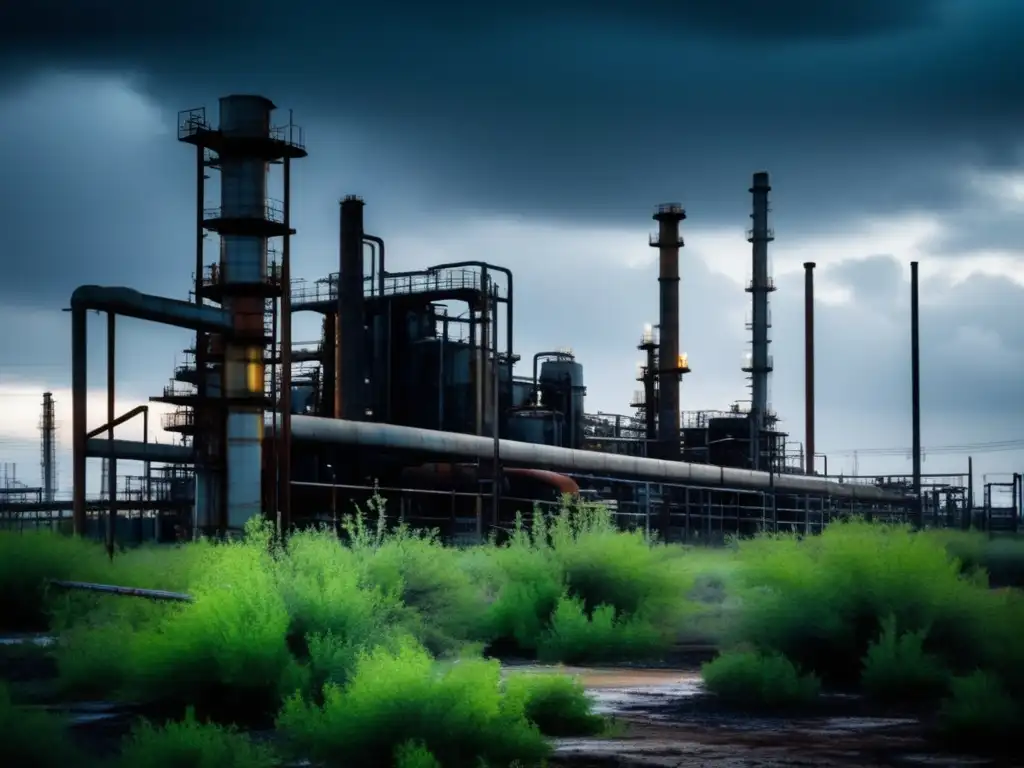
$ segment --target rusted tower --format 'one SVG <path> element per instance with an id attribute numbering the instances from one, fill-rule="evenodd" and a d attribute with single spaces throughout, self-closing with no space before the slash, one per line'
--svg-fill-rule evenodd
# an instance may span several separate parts
<path id="1" fill-rule="evenodd" d="M 746 289 L 752 295 L 752 314 L 750 328 L 752 333 L 750 358 L 742 369 L 751 376 L 751 467 L 756 470 L 761 468 L 761 433 L 774 426 L 768 407 L 768 377 L 773 368 L 772 358 L 769 352 L 769 329 L 771 325 L 769 311 L 769 294 L 776 289 L 770 274 L 768 256 L 768 243 L 774 240 L 774 234 L 768 225 L 769 200 L 768 195 L 771 189 L 768 172 L 758 172 L 753 175 L 753 185 L 749 190 L 753 195 L 752 227 L 747 233 L 747 239 L 752 245 L 752 277 Z"/>
<path id="2" fill-rule="evenodd" d="M 288 300 L 290 235 L 290 160 L 306 157 L 300 130 L 290 122 L 282 128 L 271 127 L 271 115 L 276 106 L 268 99 L 255 95 L 233 95 L 219 99 L 219 127 L 209 125 L 203 107 L 179 114 L 179 140 L 197 147 L 197 258 L 196 303 L 214 302 L 228 309 L 233 319 L 234 335 L 230 340 L 214 335 L 196 337 L 196 396 L 193 408 L 196 457 L 196 529 L 236 530 L 263 511 L 262 450 L 264 411 L 277 406 L 265 392 L 265 367 L 272 338 L 267 306 L 281 299 L 282 351 L 282 438 L 288 446 L 290 398 L 290 304 Z M 203 208 L 205 170 L 220 171 L 220 206 Z M 268 198 L 268 166 L 280 163 L 284 169 L 283 203 Z M 203 263 L 203 230 L 220 236 L 220 261 L 207 268 Z M 282 238 L 282 264 L 268 264 L 268 240 Z M 288 449 L 281 454 L 280 481 L 285 490 L 289 485 Z M 287 525 L 287 492 L 281 494 L 283 519 Z"/>
<path id="3" fill-rule="evenodd" d="M 57 482 L 56 453 L 56 422 L 53 396 L 51 392 L 44 392 L 43 396 L 40 423 L 41 445 L 41 473 L 43 496 L 43 500 L 47 505 L 52 505 L 55 499 L 55 491 Z M 48 511 L 53 512 L 52 507 Z"/>
<path id="4" fill-rule="evenodd" d="M 680 222 L 687 217 L 680 203 L 666 203 L 656 207 L 653 219 L 659 223 L 658 233 L 650 235 L 649 244 L 659 249 L 659 285 L 660 297 L 658 369 L 658 437 L 661 457 L 669 460 L 678 459 L 680 455 L 680 388 L 681 376 L 689 371 L 685 358 L 680 353 L 679 304 L 679 250 L 684 244 L 680 231 Z"/>

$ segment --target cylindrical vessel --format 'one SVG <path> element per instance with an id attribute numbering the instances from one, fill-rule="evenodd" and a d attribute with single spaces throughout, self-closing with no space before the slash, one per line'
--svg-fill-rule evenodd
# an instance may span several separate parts
<path id="1" fill-rule="evenodd" d="M 263 346 L 258 340 L 264 336 L 264 299 L 260 292 L 247 293 L 243 287 L 264 282 L 267 272 L 267 235 L 254 225 L 249 232 L 246 222 L 261 222 L 271 217 L 267 204 L 267 160 L 245 152 L 244 140 L 269 138 L 272 103 L 264 97 L 240 95 L 220 99 L 220 131 L 227 138 L 239 141 L 225 143 L 219 155 L 221 174 L 221 220 L 230 223 L 221 233 L 220 267 L 224 294 L 223 305 L 232 315 L 236 332 L 244 339 L 224 343 L 223 392 L 229 401 L 225 432 L 227 511 L 228 528 L 237 529 L 262 512 L 261 464 L 264 380 Z"/>

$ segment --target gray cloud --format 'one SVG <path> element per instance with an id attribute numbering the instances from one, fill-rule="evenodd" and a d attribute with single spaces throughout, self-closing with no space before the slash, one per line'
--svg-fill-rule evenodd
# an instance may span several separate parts
<path id="1" fill-rule="evenodd" d="M 652 202 L 683 197 L 696 218 L 709 223 L 733 220 L 746 207 L 743 192 L 751 171 L 765 166 L 787 185 L 791 214 L 779 222 L 792 232 L 828 226 L 868 212 L 956 206 L 962 199 L 957 171 L 964 165 L 1016 164 L 1024 91 L 1016 72 L 1024 63 L 1015 32 L 1024 22 L 1024 6 L 1004 0 L 982 3 L 948 0 L 827 4 L 807 2 L 730 4 L 688 3 L 583 3 L 578 0 L 510 7 L 407 3 L 391 0 L 347 11 L 289 9 L 261 15 L 261 3 L 248 3 L 244 14 L 226 2 L 198 13 L 187 3 L 152 23 L 138 5 L 126 10 L 113 0 L 80 16 L 48 13 L 45 2 L 8 9 L 6 51 L 61 61 L 136 68 L 151 75 L 149 86 L 162 105 L 191 105 L 198 94 L 254 89 L 290 102 L 318 147 L 337 140 L 339 122 L 376 138 L 378 170 L 412 166 L 449 208 L 586 220 L 632 220 Z"/>

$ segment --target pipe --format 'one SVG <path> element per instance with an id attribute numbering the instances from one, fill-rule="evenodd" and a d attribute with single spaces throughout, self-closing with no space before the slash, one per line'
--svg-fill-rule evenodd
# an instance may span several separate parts
<path id="1" fill-rule="evenodd" d="M 383 297 L 385 284 L 385 269 L 386 265 L 385 254 L 385 244 L 383 239 L 377 236 L 369 235 L 363 232 L 363 241 L 368 243 L 375 244 L 379 250 L 377 257 L 377 266 L 378 296 Z"/>
<path id="2" fill-rule="evenodd" d="M 85 502 L 86 468 L 87 400 L 88 381 L 87 368 L 87 312 L 91 310 L 102 311 L 188 329 L 227 332 L 231 329 L 231 316 L 224 310 L 141 293 L 127 288 L 87 285 L 76 288 L 71 297 L 72 333 L 72 349 L 73 529 L 76 535 L 84 535 L 86 531 L 86 507 Z"/>
<path id="3" fill-rule="evenodd" d="M 497 292 L 493 291 L 491 307 L 493 321 L 492 334 L 494 341 L 494 349 L 492 377 L 492 436 L 493 440 L 492 475 L 492 526 L 497 527 L 500 515 L 500 497 L 502 470 L 500 460 L 500 368 L 498 362 L 498 350 L 497 346 L 498 328 L 498 303 Z"/>
<path id="4" fill-rule="evenodd" d="M 913 490 L 916 501 L 917 524 L 921 525 L 921 446 L 920 423 L 920 359 L 919 336 L 919 298 L 918 261 L 911 261 L 911 340 L 912 432 Z"/>
<path id="5" fill-rule="evenodd" d="M 529 468 L 507 468 L 502 471 L 510 477 L 524 477 L 534 480 L 551 487 L 560 494 L 577 495 L 580 490 L 578 483 L 571 477 L 548 470 Z"/>
<path id="6" fill-rule="evenodd" d="M 337 310 L 326 315 L 326 322 L 330 323 L 332 328 L 333 354 L 333 407 L 332 411 L 334 418 L 343 418 L 342 371 L 342 354 L 340 324 L 340 316 Z"/>
<path id="7" fill-rule="evenodd" d="M 643 379 L 645 404 L 645 438 L 649 441 L 657 441 L 657 396 L 655 384 L 657 380 L 656 365 L 656 347 L 652 344 L 647 346 L 646 353 L 646 365 Z M 645 453 L 647 448 L 645 445 Z"/>
<path id="8" fill-rule="evenodd" d="M 145 501 L 148 505 L 152 500 L 152 489 L 151 462 L 147 459 L 144 463 L 145 489 Z M 149 443 L 149 410 L 147 406 L 143 412 L 143 443 L 148 449 Z M 141 544 L 142 529 L 140 524 L 140 542 Z"/>
<path id="9" fill-rule="evenodd" d="M 651 239 L 650 245 L 659 248 L 659 321 L 660 333 L 659 356 L 659 410 L 658 425 L 660 449 L 666 459 L 678 459 L 680 444 L 680 388 L 682 369 L 680 361 L 679 292 L 679 250 L 683 243 L 679 230 L 680 222 L 686 219 L 686 212 L 679 203 L 658 205 L 652 218 L 659 223 L 659 233 Z"/>
<path id="10" fill-rule="evenodd" d="M 91 285 L 84 285 L 76 288 L 71 297 L 71 310 L 96 310 L 156 323 L 193 330 L 197 329 L 210 332 L 224 332 L 233 330 L 230 312 L 219 307 L 201 306 L 178 300 L 147 294 L 125 287 L 110 287 Z"/>
<path id="11" fill-rule="evenodd" d="M 291 170 L 290 157 L 284 156 L 283 161 L 283 210 L 285 232 L 282 245 L 282 261 L 281 336 L 282 379 L 281 406 L 282 419 L 281 440 L 277 447 L 280 517 L 278 532 L 282 537 L 291 528 L 291 509 L 292 403 L 291 399 L 292 379 L 292 329 L 291 284 L 291 259 L 290 246 L 292 233 L 290 218 L 291 196 Z"/>
<path id="12" fill-rule="evenodd" d="M 210 449 L 208 429 L 212 421 L 208 400 L 209 388 L 207 363 L 208 353 L 208 337 L 197 328 L 195 338 L 195 355 L 197 396 L 193 410 L 195 428 L 192 442 L 195 456 L 193 503 L 193 532 L 198 533 L 201 525 L 205 526 L 209 520 L 214 501 L 212 496 L 207 454 Z M 196 145 L 195 249 L 196 276 L 194 290 L 194 299 L 197 307 L 204 307 L 204 288 L 203 281 L 205 233 L 204 229 L 205 209 L 205 183 L 206 179 L 205 150 L 202 145 Z"/>
<path id="13" fill-rule="evenodd" d="M 115 391 L 116 369 L 115 341 L 116 333 L 116 315 L 108 312 L 107 319 L 107 423 L 112 425 L 115 418 Z M 108 496 L 109 506 L 106 531 L 106 546 L 108 557 L 113 560 L 117 517 L 117 459 L 112 448 L 108 460 Z M 108 432 L 108 445 L 112 446 L 115 428 L 111 427 Z"/>
<path id="14" fill-rule="evenodd" d="M 490 305 L 487 299 L 487 293 L 489 282 L 488 270 L 484 266 L 481 270 L 481 288 L 482 294 L 479 325 L 479 342 L 475 348 L 476 366 L 475 388 L 476 392 L 475 398 L 476 420 L 477 427 L 476 434 L 484 435 L 488 411 L 486 405 L 488 392 L 486 371 L 487 365 L 487 350 L 490 342 L 489 325 Z"/>
<path id="15" fill-rule="evenodd" d="M 968 466 L 967 513 L 962 525 L 965 531 L 973 526 L 974 492 L 973 473 L 973 457 L 968 456 Z"/>
<path id="16" fill-rule="evenodd" d="M 340 202 L 340 233 L 338 295 L 338 310 L 341 354 L 345 362 L 341 364 L 341 382 L 342 414 L 344 418 L 358 420 L 365 418 L 365 380 L 366 376 L 364 286 L 362 251 L 363 233 L 363 200 L 353 195 L 348 195 Z"/>
<path id="17" fill-rule="evenodd" d="M 134 461 L 181 464 L 187 464 L 194 462 L 194 449 L 188 446 L 170 444 L 152 443 L 116 439 L 111 441 L 106 438 L 89 438 L 85 445 L 85 456 L 92 458 L 114 458 L 130 461 Z"/>
<path id="18" fill-rule="evenodd" d="M 439 357 L 438 364 L 439 368 L 438 377 L 438 429 L 443 431 L 445 422 L 444 420 L 445 412 L 445 365 L 444 348 L 448 339 L 448 318 L 445 314 L 442 324 L 442 334 L 439 340 Z"/>
<path id="19" fill-rule="evenodd" d="M 87 338 L 86 315 L 84 309 L 75 309 L 72 301 L 72 408 L 73 456 L 73 495 L 72 514 L 74 535 L 83 537 L 86 533 L 86 516 L 85 493 L 86 476 L 87 388 L 87 361 L 86 356 Z"/>
<path id="20" fill-rule="evenodd" d="M 125 423 L 141 413 L 148 422 L 148 404 L 135 407 L 113 420 L 86 433 L 87 439 L 96 437 L 107 432 L 112 428 Z"/>
<path id="21" fill-rule="evenodd" d="M 377 253 L 376 244 L 367 240 L 364 235 L 363 246 L 369 246 L 371 254 L 370 259 L 370 286 L 369 295 L 374 298 L 377 293 L 376 287 L 377 285 L 377 269 L 376 265 L 377 257 Z M 365 274 L 364 281 L 365 283 Z"/>
<path id="22" fill-rule="evenodd" d="M 809 261 L 804 263 L 805 275 L 805 428 L 806 432 L 805 445 L 806 474 L 814 475 L 815 439 L 815 356 L 814 333 L 814 273 L 815 263 Z"/>
<path id="23" fill-rule="evenodd" d="M 59 580 L 50 580 L 49 585 L 60 589 L 88 591 L 111 595 L 131 597 L 140 597 L 160 601 L 185 602 L 193 602 L 193 597 L 189 594 L 158 590 L 127 587 L 86 582 Z"/>
<path id="24" fill-rule="evenodd" d="M 767 473 L 750 470 L 635 457 L 542 445 L 502 439 L 499 443 L 499 456 L 502 462 L 542 469 L 581 474 L 598 474 L 677 484 L 766 491 L 772 482 Z M 293 437 L 298 440 L 331 445 L 344 445 L 357 448 L 401 450 L 463 458 L 469 460 L 486 460 L 493 455 L 493 442 L 485 437 L 386 424 L 327 419 L 308 416 L 295 416 L 293 420 Z M 869 485 L 843 484 L 815 477 L 786 474 L 773 479 L 776 489 L 800 494 L 804 493 L 882 503 L 906 503 L 906 496 Z"/>
<path id="25" fill-rule="evenodd" d="M 271 370 L 271 385 L 270 400 L 273 410 L 273 421 L 274 433 L 277 434 L 277 420 L 281 404 L 278 383 L 279 348 L 278 344 L 279 328 L 279 309 L 284 300 L 285 291 L 290 294 L 290 286 L 287 290 L 283 289 L 280 297 L 273 300 L 272 309 L 271 354 L 270 358 Z M 269 451 L 269 461 L 264 463 L 269 469 L 269 499 L 270 509 L 273 513 L 280 509 L 279 477 L 280 463 L 280 453 L 279 449 L 280 441 L 275 439 L 266 444 Z M 283 356 L 283 349 L 279 354 Z"/>

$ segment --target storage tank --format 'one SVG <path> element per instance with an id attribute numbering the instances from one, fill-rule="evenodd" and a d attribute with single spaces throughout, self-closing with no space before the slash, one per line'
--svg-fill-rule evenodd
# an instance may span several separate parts
<path id="1" fill-rule="evenodd" d="M 292 386 L 291 403 L 291 410 L 293 414 L 308 415 L 313 413 L 313 408 L 315 392 L 314 387 L 310 384 L 301 384 Z"/>
<path id="2" fill-rule="evenodd" d="M 560 411 L 564 416 L 566 427 L 561 445 L 572 448 L 582 448 L 584 435 L 584 407 L 585 389 L 582 365 L 576 361 L 570 353 L 559 358 L 546 360 L 542 364 L 538 379 L 538 385 L 541 395 L 541 403 L 545 408 Z"/>
<path id="3" fill-rule="evenodd" d="M 544 445 L 558 446 L 563 444 L 564 434 L 564 420 L 562 414 L 554 410 L 536 408 L 516 410 L 512 411 L 509 416 L 509 438 L 518 441 Z"/>

